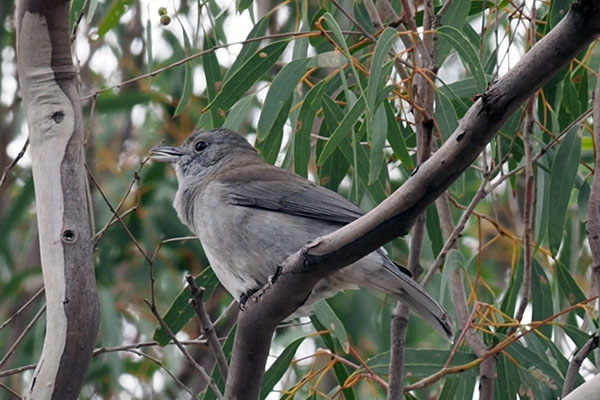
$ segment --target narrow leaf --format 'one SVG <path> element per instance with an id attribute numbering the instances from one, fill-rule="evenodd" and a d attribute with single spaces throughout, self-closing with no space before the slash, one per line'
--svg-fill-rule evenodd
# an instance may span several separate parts
<path id="1" fill-rule="evenodd" d="M 366 97 L 368 108 L 372 112 L 374 112 L 376 108 L 375 100 L 384 83 L 382 73 L 385 60 L 392 46 L 396 40 L 397 36 L 395 29 L 390 28 L 386 28 L 380 36 L 379 36 L 371 63 L 369 78 L 367 86 L 367 95 Z"/>
<path id="2" fill-rule="evenodd" d="M 185 62 L 184 69 L 185 72 L 184 77 L 184 83 L 180 100 L 176 109 L 172 117 L 178 117 L 185 109 L 189 101 L 193 86 L 192 67 L 191 61 Z M 191 51 L 191 44 L 187 34 L 182 24 L 181 24 L 184 40 L 186 55 L 189 55 Z"/>
<path id="3" fill-rule="evenodd" d="M 443 26 L 438 29 L 439 35 L 447 39 L 456 50 L 461 60 L 470 70 L 475 80 L 478 91 L 482 93 L 486 90 L 487 84 L 486 78 L 481 64 L 479 58 L 477 51 L 473 45 L 464 35 L 461 31 L 451 26 Z"/>
<path id="4" fill-rule="evenodd" d="M 270 44 L 257 52 L 253 55 L 233 74 L 224 82 L 223 87 L 217 96 L 207 107 L 214 107 L 218 109 L 227 110 L 245 94 L 247 90 L 267 72 L 277 61 L 287 46 L 289 41 L 285 40 Z"/>
<path id="5" fill-rule="evenodd" d="M 303 101 L 296 124 L 294 135 L 294 172 L 306 178 L 308 175 L 308 166 L 310 159 L 311 133 L 315 117 L 321 103 L 321 97 L 327 81 L 323 80 L 308 91 Z"/>
<path id="6" fill-rule="evenodd" d="M 538 262 L 534 259 L 532 263 L 531 290 L 532 314 L 532 321 L 540 321 L 546 319 L 554 314 L 552 296 L 552 292 L 548 278 L 545 272 Z M 551 338 L 552 330 L 552 326 L 548 324 L 537 329 L 547 338 Z"/>
<path id="7" fill-rule="evenodd" d="M 116 0 L 113 5 L 104 19 L 100 24 L 98 30 L 98 35 L 100 39 L 110 30 L 117 25 L 121 17 L 128 9 L 131 4 L 133 4 L 133 0 Z"/>
<path id="8" fill-rule="evenodd" d="M 353 131 L 353 126 L 358 119 L 363 113 L 366 105 L 365 102 L 364 97 L 361 96 L 354 104 L 352 107 L 344 117 L 340 124 L 332 134 L 331 138 L 325 146 L 318 160 L 317 165 L 322 166 L 323 164 L 345 137 L 348 137 L 349 133 Z"/>
<path id="9" fill-rule="evenodd" d="M 257 135 L 260 140 L 265 140 L 280 114 L 285 104 L 288 100 L 299 81 L 306 71 L 306 66 L 310 59 L 305 57 L 304 59 L 295 60 L 286 65 L 274 78 L 264 103 L 260 117 L 257 126 Z"/>
<path id="10" fill-rule="evenodd" d="M 387 125 L 387 119 L 385 113 L 385 107 L 381 104 L 375 113 L 372 124 L 370 141 L 370 163 L 368 184 L 371 185 L 377 180 L 384 161 L 384 150 L 388 128 Z"/>
<path id="11" fill-rule="evenodd" d="M 315 317 L 320 321 L 323 326 L 328 329 L 332 336 L 337 339 L 345 352 L 349 353 L 349 347 L 348 336 L 343 324 L 329 305 L 326 301 L 318 301 L 313 308 Z"/>
<path id="12" fill-rule="evenodd" d="M 548 230 L 550 249 L 556 255 L 562 240 L 568 205 L 576 174 L 580 159 L 581 147 L 580 137 L 577 133 L 577 127 L 574 127 L 566 136 L 557 151 L 552 167 L 552 171 L 550 179 L 550 199 L 552 199 L 552 205 L 549 209 Z"/>
<path id="13" fill-rule="evenodd" d="M 263 400 L 267 397 L 277 383 L 282 377 L 290 365 L 298 348 L 306 338 L 302 337 L 297 339 L 288 345 L 271 366 L 265 373 L 261 388 L 260 399 Z"/>
<path id="14" fill-rule="evenodd" d="M 391 146 L 395 154 L 405 167 L 411 171 L 414 167 L 413 162 L 405 142 L 398 122 L 395 115 L 393 108 L 388 100 L 384 100 L 384 104 L 386 113 L 388 131 L 387 135 L 387 139 Z"/>

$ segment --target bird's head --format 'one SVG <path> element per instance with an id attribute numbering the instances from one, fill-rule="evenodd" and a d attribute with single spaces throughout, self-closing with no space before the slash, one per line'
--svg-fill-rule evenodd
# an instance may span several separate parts
<path id="1" fill-rule="evenodd" d="M 159 146 L 151 150 L 152 160 L 169 163 L 174 167 L 179 183 L 191 182 L 202 180 L 215 175 L 227 168 L 236 165 L 248 164 L 262 161 L 259 155 L 243 136 L 238 133 L 228 129 L 221 128 L 209 131 L 195 131 L 179 147 L 165 146 Z"/>

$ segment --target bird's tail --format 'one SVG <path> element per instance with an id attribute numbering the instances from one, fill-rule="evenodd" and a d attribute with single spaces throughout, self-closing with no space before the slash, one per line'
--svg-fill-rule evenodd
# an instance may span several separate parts
<path id="1" fill-rule="evenodd" d="M 453 338 L 453 323 L 449 316 L 442 306 L 420 285 L 409 276 L 401 272 L 393 273 L 394 276 L 387 276 L 391 279 L 378 279 L 369 283 L 380 289 L 392 294 L 399 300 L 405 304 L 417 315 L 432 325 L 445 337 L 450 340 Z"/>

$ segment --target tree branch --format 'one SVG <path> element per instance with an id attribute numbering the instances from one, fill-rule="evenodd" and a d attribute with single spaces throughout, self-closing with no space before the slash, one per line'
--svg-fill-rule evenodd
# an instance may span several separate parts
<path id="1" fill-rule="evenodd" d="M 505 121 L 518 107 L 593 40 L 600 31 L 600 3 L 593 0 L 579 0 L 573 4 L 571 10 L 558 25 L 531 49 L 511 71 L 490 86 L 468 111 L 457 129 L 437 152 L 415 170 L 413 175 L 391 196 L 366 215 L 330 234 L 317 239 L 289 257 L 283 264 L 280 272 L 272 279 L 273 283 L 263 290 L 257 302 L 247 302 L 245 311 L 240 314 L 225 397 L 229 399 L 238 398 L 253 399 L 258 397 L 272 335 L 277 324 L 303 304 L 314 285 L 321 279 L 372 252 L 391 239 L 406 234 L 420 214 L 463 173 L 492 139 Z"/>
<path id="2" fill-rule="evenodd" d="M 227 361 L 213 325 L 204 307 L 203 298 L 205 288 L 198 288 L 191 274 L 187 274 L 186 278 L 193 298 L 190 300 L 191 304 L 195 311 L 200 323 L 204 337 L 207 339 L 209 346 L 217 363 L 219 369 L 224 380 L 226 380 L 228 373 L 228 366 Z"/>
<path id="3" fill-rule="evenodd" d="M 600 337 L 594 335 L 579 349 L 578 349 L 573 358 L 569 364 L 564 382 L 562 397 L 566 397 L 573 389 L 573 387 L 581 366 L 583 362 L 593 350 L 599 346 L 600 342 Z"/>

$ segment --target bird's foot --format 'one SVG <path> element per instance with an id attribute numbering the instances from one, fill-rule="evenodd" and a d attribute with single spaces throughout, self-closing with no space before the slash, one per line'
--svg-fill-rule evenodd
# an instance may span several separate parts
<path id="1" fill-rule="evenodd" d="M 281 274 L 282 270 L 282 266 L 278 266 L 274 275 L 269 276 L 267 283 L 262 287 L 258 289 L 252 289 L 245 293 L 240 296 L 239 305 L 240 310 L 244 311 L 246 303 L 250 299 L 255 302 L 258 302 L 260 298 L 266 291 L 270 287 L 273 285 Z"/>
<path id="2" fill-rule="evenodd" d="M 259 289 L 251 289 L 246 292 L 240 295 L 239 306 L 240 311 L 244 311 L 246 304 L 246 303 L 255 293 L 259 291 Z"/>

